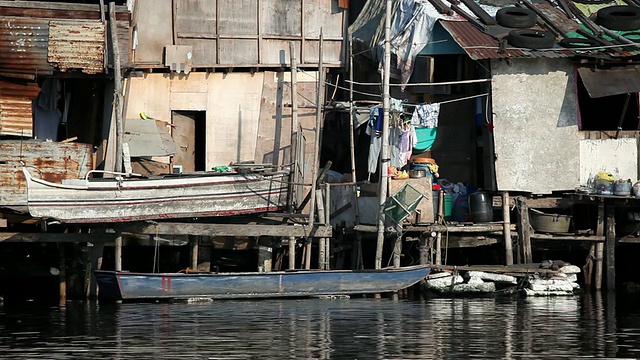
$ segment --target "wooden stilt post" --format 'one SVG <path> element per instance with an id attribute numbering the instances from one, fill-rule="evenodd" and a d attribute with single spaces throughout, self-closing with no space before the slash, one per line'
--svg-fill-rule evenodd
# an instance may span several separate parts
<path id="1" fill-rule="evenodd" d="M 441 232 L 437 232 L 436 237 L 436 244 L 435 265 L 442 265 L 441 258 L 441 242 L 442 237 Z M 444 220 L 444 193 L 441 189 L 439 192 L 438 205 L 438 223 Z"/>
<path id="2" fill-rule="evenodd" d="M 589 252 L 585 264 L 583 268 L 584 278 L 584 285 L 587 290 L 591 287 L 593 276 L 593 263 L 595 256 L 595 251 L 596 245 L 592 241 L 589 248 Z"/>
<path id="3" fill-rule="evenodd" d="M 616 232 L 615 234 L 615 208 L 609 205 L 606 209 L 606 239 L 605 243 L 606 259 L 606 263 L 607 291 L 614 291 L 616 287 L 615 260 Z"/>
<path id="4" fill-rule="evenodd" d="M 98 294 L 98 288 L 96 280 L 93 271 L 101 269 L 102 265 L 102 261 L 104 248 L 104 242 L 93 243 L 93 245 L 91 248 L 90 255 L 89 269 L 90 273 L 88 274 L 89 282 L 89 287 L 87 295 L 87 298 L 97 298 Z"/>
<path id="5" fill-rule="evenodd" d="M 326 222 L 325 216 L 324 201 L 322 191 L 318 191 L 316 194 L 316 198 L 318 218 L 318 224 L 325 224 Z M 323 237 L 319 239 L 318 264 L 318 268 L 322 270 L 326 269 L 326 262 L 325 264 L 326 256 L 326 245 L 327 239 Z"/>
<path id="6" fill-rule="evenodd" d="M 272 249 L 271 247 L 259 245 L 258 248 L 258 272 L 272 272 Z"/>
<path id="7" fill-rule="evenodd" d="M 309 225 L 312 229 L 315 221 L 316 199 L 317 176 L 321 144 L 322 120 L 323 118 L 322 113 L 324 101 L 325 81 L 323 62 L 323 32 L 321 28 L 320 32 L 319 43 L 319 54 L 318 75 L 316 91 L 316 125 L 315 132 L 314 151 L 312 155 L 313 159 L 312 166 L 312 182 L 310 192 Z M 306 259 L 305 268 L 310 270 L 311 248 L 312 239 L 308 237 L 306 247 Z"/>
<path id="8" fill-rule="evenodd" d="M 194 270 L 195 271 L 197 271 L 198 267 L 198 262 L 199 240 L 199 236 L 197 236 L 189 235 L 188 237 L 190 241 L 190 255 L 191 263 L 190 268 Z"/>
<path id="9" fill-rule="evenodd" d="M 288 269 L 292 270 L 295 269 L 296 251 L 295 247 L 296 245 L 296 238 L 294 237 L 289 237 L 288 242 L 288 248 L 289 256 Z"/>
<path id="10" fill-rule="evenodd" d="M 291 118 L 290 163 L 294 164 L 291 179 L 295 179 L 295 174 L 298 168 L 294 165 L 299 161 L 304 159 L 297 159 L 297 138 L 298 124 L 297 81 L 297 52 L 295 42 L 291 41 L 290 44 L 291 79 L 291 101 L 292 105 L 291 110 Z M 289 212 L 293 212 L 293 205 L 294 199 L 293 195 L 294 191 L 292 190 L 298 185 L 294 185 L 292 180 L 292 184 L 289 186 L 288 201 Z"/>
<path id="11" fill-rule="evenodd" d="M 389 88 L 390 86 L 390 71 L 391 53 L 390 46 L 391 20 L 393 1 L 387 0 L 386 4 L 384 50 L 383 83 L 383 118 L 380 161 L 380 166 L 379 171 L 381 175 L 379 187 L 379 202 L 377 232 L 377 239 L 375 261 L 375 268 L 379 270 L 382 266 L 382 260 L 384 245 L 385 223 L 384 205 L 387 199 L 388 185 L 389 145 L 389 118 L 390 96 Z"/>
<path id="12" fill-rule="evenodd" d="M 506 265 L 513 265 L 513 253 L 511 237 L 510 222 L 510 200 L 509 193 L 506 191 L 502 192 L 503 216 L 503 233 L 505 244 L 505 261 Z"/>
<path id="13" fill-rule="evenodd" d="M 122 236 L 121 232 L 116 234 L 115 245 L 115 271 L 122 271 Z"/>
<path id="14" fill-rule="evenodd" d="M 529 217 L 528 206 L 525 198 L 520 196 L 516 198 L 516 205 L 518 210 L 519 218 L 518 230 L 519 240 L 521 244 L 523 259 L 523 263 L 528 264 L 533 263 L 532 256 L 532 251 L 530 238 L 531 234 L 531 229 Z"/>
<path id="15" fill-rule="evenodd" d="M 324 207 L 325 215 L 325 220 L 324 224 L 328 226 L 330 223 L 331 208 L 330 207 L 330 200 L 331 188 L 330 183 L 325 183 L 324 201 L 325 201 Z M 328 270 L 331 268 L 331 244 L 332 238 L 326 238 L 325 249 L 325 259 L 324 261 L 325 265 L 325 269 Z"/>
<path id="16" fill-rule="evenodd" d="M 595 284 L 596 290 L 600 290 L 602 287 L 603 263 L 604 251 L 604 244 L 601 242 L 597 242 L 595 250 Z M 604 209 L 604 204 L 602 201 L 598 206 L 598 212 L 596 232 L 596 236 L 604 236 L 604 224 L 605 220 Z"/>
<path id="17" fill-rule="evenodd" d="M 396 238 L 394 244 L 394 249 L 393 262 L 394 268 L 400 268 L 401 264 L 402 244 L 402 232 L 398 231 L 396 235 Z"/>
<path id="18" fill-rule="evenodd" d="M 67 244 L 62 243 L 58 243 L 59 257 L 59 299 L 60 303 L 64 303 L 66 300 L 67 291 L 66 276 L 66 258 L 65 245 Z"/>
<path id="19" fill-rule="evenodd" d="M 420 265 L 424 265 L 429 264 L 429 248 L 427 242 L 428 242 L 427 237 L 429 236 L 423 233 L 420 237 L 419 240 Z"/>
<path id="20" fill-rule="evenodd" d="M 114 80 L 114 94 L 116 129 L 116 151 L 114 171 L 121 172 L 123 164 L 123 137 L 124 133 L 123 114 L 123 103 L 122 78 L 120 64 L 120 55 L 118 43 L 116 19 L 115 2 L 109 2 L 109 23 L 110 27 L 113 56 Z"/>

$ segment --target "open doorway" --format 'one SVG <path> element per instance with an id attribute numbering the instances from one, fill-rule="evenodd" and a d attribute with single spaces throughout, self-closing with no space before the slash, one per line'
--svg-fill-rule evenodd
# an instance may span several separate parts
<path id="1" fill-rule="evenodd" d="M 176 153 L 173 158 L 174 173 L 182 172 L 187 173 L 198 171 L 206 171 L 206 111 L 172 111 L 172 122 L 173 126 L 172 133 L 172 137 L 176 145 Z"/>

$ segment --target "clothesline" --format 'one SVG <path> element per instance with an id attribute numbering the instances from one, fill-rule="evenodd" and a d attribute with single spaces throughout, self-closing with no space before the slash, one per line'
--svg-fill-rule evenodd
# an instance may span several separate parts
<path id="1" fill-rule="evenodd" d="M 418 83 L 400 84 L 390 84 L 390 86 L 419 86 L 442 85 L 451 85 L 468 84 L 484 82 L 490 82 L 492 79 L 476 79 L 474 80 L 463 80 L 459 81 L 439 82 Z M 382 85 L 379 83 L 364 83 L 348 80 L 344 80 L 347 82 L 351 82 L 356 85 L 371 86 Z"/>

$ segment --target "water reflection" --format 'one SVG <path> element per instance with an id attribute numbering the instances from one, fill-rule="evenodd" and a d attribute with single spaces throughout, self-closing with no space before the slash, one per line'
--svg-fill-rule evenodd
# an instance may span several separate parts
<path id="1" fill-rule="evenodd" d="M 3 358 L 21 359 L 94 358 L 130 359 L 135 358 L 243 359 L 250 358 L 378 359 L 399 358 L 406 359 L 519 358 L 637 357 L 640 349 L 640 313 L 635 305 L 638 299 L 620 295 L 617 299 L 606 294 L 586 295 L 581 297 L 448 299 L 402 300 L 376 299 L 320 300 L 224 301 L 194 304 L 143 304 L 67 303 L 64 307 L 14 306 L 0 309 L 0 352 Z"/>

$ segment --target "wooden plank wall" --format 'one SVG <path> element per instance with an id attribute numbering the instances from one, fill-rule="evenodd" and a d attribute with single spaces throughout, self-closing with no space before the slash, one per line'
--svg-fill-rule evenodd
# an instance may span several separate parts
<path id="1" fill-rule="evenodd" d="M 245 160 L 254 154 L 258 112 L 260 104 L 260 95 L 262 83 L 262 74 L 239 73 L 226 75 L 222 74 L 192 73 L 188 75 L 148 74 L 141 78 L 132 78 L 126 111 L 127 117 L 137 117 L 142 110 L 151 117 L 171 122 L 171 110 L 206 111 L 207 133 L 206 143 L 207 143 L 206 165 L 208 169 L 217 165 L 225 165 L 232 161 Z"/>
<path id="2" fill-rule="evenodd" d="M 298 57 L 301 66 L 318 66 L 318 41 L 321 27 L 324 34 L 324 65 L 330 67 L 341 66 L 345 54 L 343 41 L 346 28 L 346 11 L 340 8 L 337 0 L 292 0 L 288 1 L 260 0 L 213 1 L 209 0 L 137 0 L 133 14 L 133 23 L 137 32 L 137 43 L 135 53 L 135 62 L 138 67 L 148 66 L 153 67 L 162 66 L 163 47 L 167 45 L 193 45 L 193 64 L 194 68 L 277 66 L 288 64 L 290 58 L 288 52 L 290 41 L 295 41 L 302 54 Z"/>

